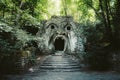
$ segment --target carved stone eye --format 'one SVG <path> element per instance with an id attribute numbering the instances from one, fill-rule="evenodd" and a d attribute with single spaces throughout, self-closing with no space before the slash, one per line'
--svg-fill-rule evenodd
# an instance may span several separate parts
<path id="1" fill-rule="evenodd" d="M 48 26 L 50 29 L 54 29 L 58 26 L 57 25 L 53 23 Z"/>
<path id="2" fill-rule="evenodd" d="M 67 26 L 67 30 L 71 30 L 71 27 L 69 26 Z"/>
<path id="3" fill-rule="evenodd" d="M 56 27 L 53 25 L 50 26 L 52 30 L 53 29 Z"/>
<path id="4" fill-rule="evenodd" d="M 71 25 L 68 25 L 64 28 L 69 31 L 71 30 Z"/>

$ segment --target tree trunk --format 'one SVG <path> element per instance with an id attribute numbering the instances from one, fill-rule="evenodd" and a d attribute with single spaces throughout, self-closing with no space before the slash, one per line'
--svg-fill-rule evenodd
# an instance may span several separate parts
<path id="1" fill-rule="evenodd" d="M 64 12 L 66 17 L 68 15 L 67 12 L 67 5 L 66 0 L 61 1 L 63 2 Z"/>
<path id="2" fill-rule="evenodd" d="M 99 0 L 100 10 L 101 8 L 101 13 L 103 18 L 103 22 L 105 27 L 105 31 L 104 36 L 105 39 L 110 41 L 111 42 L 112 35 L 112 31 L 110 23 L 109 12 L 108 8 L 107 1 L 105 1 L 106 11 L 105 11 L 103 7 L 103 3 L 102 0 Z"/>
<path id="3" fill-rule="evenodd" d="M 4 19 L 5 13 L 5 6 L 3 6 L 3 11 L 2 9 L 3 13 L 2 15 Z"/>
<path id="4" fill-rule="evenodd" d="M 120 0 L 116 0 L 116 5 L 115 16 L 113 20 L 114 30 L 114 42 L 116 47 L 119 48 L 120 48 Z"/>
<path id="5" fill-rule="evenodd" d="M 105 0 L 106 13 L 106 20 L 107 18 L 106 22 L 107 20 L 106 32 L 109 40 L 111 41 L 112 37 L 112 31 L 110 19 L 110 15 L 108 7 L 110 6 L 108 6 L 109 2 L 108 0 Z"/>
<path id="6" fill-rule="evenodd" d="M 15 21 L 15 25 L 19 26 L 20 25 L 19 22 L 20 16 L 21 14 L 19 10 L 18 9 Z M 20 10 L 24 4 L 24 2 L 22 0 L 19 6 Z"/>

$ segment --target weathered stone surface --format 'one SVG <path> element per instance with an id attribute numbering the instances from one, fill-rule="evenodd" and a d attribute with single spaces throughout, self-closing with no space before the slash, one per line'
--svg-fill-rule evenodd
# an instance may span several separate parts
<path id="1" fill-rule="evenodd" d="M 82 53 L 84 50 L 84 44 L 85 40 L 83 39 L 85 39 L 83 35 L 83 31 L 82 26 L 81 27 L 78 23 L 74 22 L 72 17 L 65 16 L 61 16 L 57 17 L 58 16 L 53 16 L 52 18 L 46 21 L 44 21 L 42 22 L 39 30 L 37 34 L 37 38 L 39 38 L 38 41 L 38 45 L 41 51 L 49 53 L 54 53 L 56 51 L 64 51 L 66 53 Z"/>
<path id="2" fill-rule="evenodd" d="M 44 72 L 50 72 L 48 71 L 53 72 L 79 72 L 81 68 L 81 66 L 78 61 L 74 58 L 68 55 L 64 55 L 64 54 L 60 52 L 56 52 L 58 53 L 54 55 L 51 55 L 44 60 L 44 61 L 39 67 L 38 71 L 41 72 L 41 71 Z"/>

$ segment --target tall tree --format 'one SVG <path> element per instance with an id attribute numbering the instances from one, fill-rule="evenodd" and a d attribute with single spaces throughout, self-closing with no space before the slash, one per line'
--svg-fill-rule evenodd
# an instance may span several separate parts
<path id="1" fill-rule="evenodd" d="M 68 15 L 67 11 L 68 11 L 67 5 L 67 1 L 66 0 L 62 0 L 62 2 L 64 10 L 64 15 L 67 16 Z"/>
<path id="2" fill-rule="evenodd" d="M 119 24 L 120 20 L 120 0 L 116 0 L 115 9 L 115 15 L 113 20 L 114 30 L 114 36 L 115 42 L 114 40 L 116 47 L 120 48 L 120 22 Z"/>
<path id="3" fill-rule="evenodd" d="M 102 19 L 104 24 L 105 30 L 105 35 L 104 33 L 105 37 L 106 39 L 107 37 L 107 40 L 111 41 L 112 37 L 112 30 L 110 22 L 110 16 L 109 18 L 110 13 L 109 15 L 108 2 L 108 0 L 102 1 L 103 0 L 99 0 L 99 4 L 100 6 L 101 12 L 103 19 Z"/>

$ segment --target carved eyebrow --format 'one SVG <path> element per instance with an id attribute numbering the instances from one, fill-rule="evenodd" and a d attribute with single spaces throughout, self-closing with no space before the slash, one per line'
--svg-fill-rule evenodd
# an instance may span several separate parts
<path id="1" fill-rule="evenodd" d="M 71 26 L 71 24 L 67 22 L 67 23 L 64 27 L 64 28 L 69 25 Z"/>
<path id="2" fill-rule="evenodd" d="M 51 25 L 56 25 L 54 26 L 58 28 L 58 27 L 55 23 L 51 23 L 45 28 L 47 28 Z"/>
<path id="3" fill-rule="evenodd" d="M 71 25 L 67 20 L 67 23 L 64 19 L 64 21 L 61 21 L 60 24 L 65 23 L 65 26 L 63 26 L 64 29 L 67 25 Z"/>

